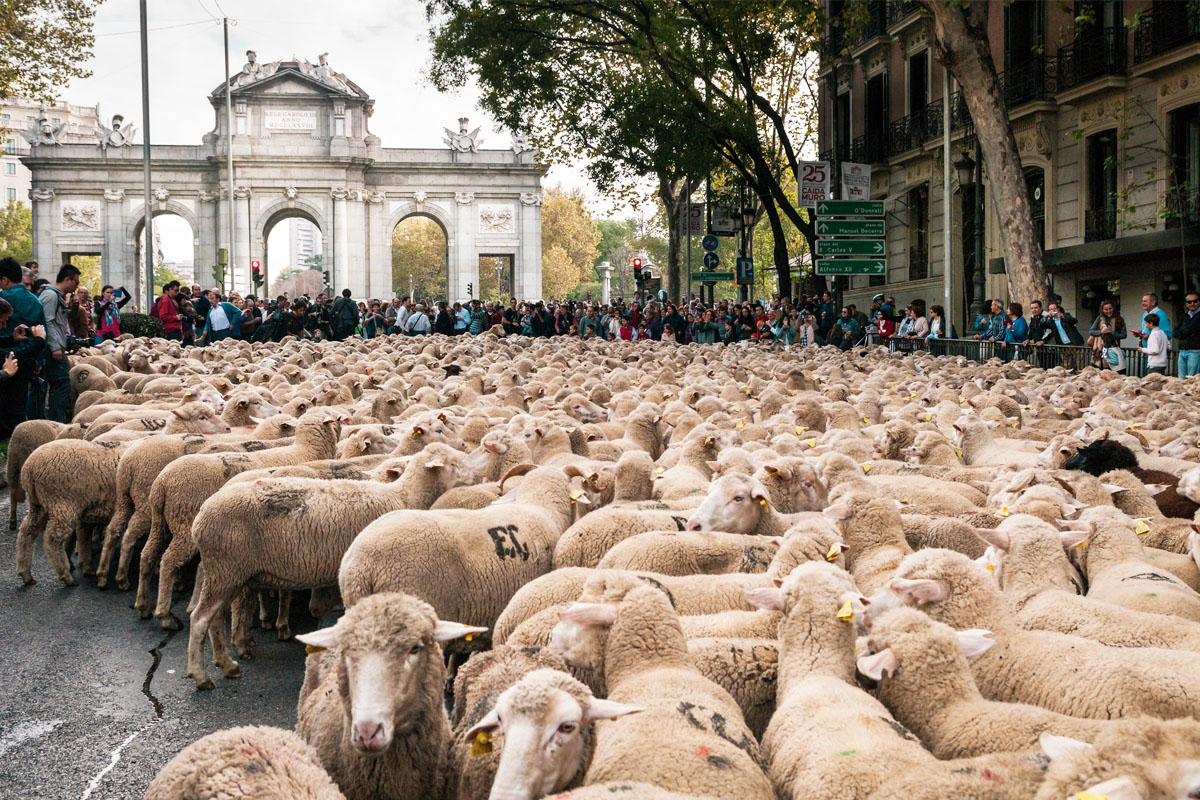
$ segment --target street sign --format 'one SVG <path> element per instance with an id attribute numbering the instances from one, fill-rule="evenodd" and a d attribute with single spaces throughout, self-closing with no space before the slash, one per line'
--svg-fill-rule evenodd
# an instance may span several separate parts
<path id="1" fill-rule="evenodd" d="M 711 203 L 709 232 L 718 236 L 732 236 L 736 234 L 741 223 L 741 218 L 738 205 L 731 203 Z"/>
<path id="2" fill-rule="evenodd" d="M 714 234 L 706 234 L 703 238 L 701 242 L 702 249 L 706 252 L 715 252 L 718 248 L 719 240 Z"/>
<path id="3" fill-rule="evenodd" d="M 885 236 L 885 222 L 881 219 L 847 220 L 833 220 L 819 219 L 817 223 L 817 236 L 850 236 L 881 237 Z"/>
<path id="4" fill-rule="evenodd" d="M 830 164 L 826 161 L 817 161 L 800 163 L 800 179 L 798 185 L 798 206 L 812 208 L 816 203 L 827 200 L 830 195 Z"/>
<path id="5" fill-rule="evenodd" d="M 705 214 L 705 207 L 703 203 L 684 203 L 680 211 L 680 223 L 683 230 L 684 234 L 700 234 L 704 232 Z"/>
<path id="6" fill-rule="evenodd" d="M 870 196 L 871 165 L 849 162 L 842 162 L 841 176 L 842 180 L 842 190 L 841 197 L 848 201 L 865 200 Z"/>
<path id="7" fill-rule="evenodd" d="M 719 259 L 717 253 L 713 252 L 707 252 L 703 257 L 702 262 L 706 270 L 714 270 L 719 264 Z"/>
<path id="8" fill-rule="evenodd" d="M 850 239 L 835 240 L 827 239 L 817 239 L 817 256 L 839 256 L 856 255 L 885 257 L 886 247 L 882 239 L 871 240 L 867 239 L 856 240 Z"/>
<path id="9" fill-rule="evenodd" d="M 816 263 L 816 275 L 886 275 L 886 259 L 819 259 Z"/>
<path id="10" fill-rule="evenodd" d="M 818 216 L 873 216 L 882 217 L 884 213 L 884 204 L 882 200 L 829 200 L 816 203 L 816 212 Z"/>
<path id="11" fill-rule="evenodd" d="M 736 275 L 737 283 L 742 284 L 748 284 L 753 282 L 753 258 L 743 257 L 736 260 Z"/>
<path id="12" fill-rule="evenodd" d="M 692 279 L 696 281 L 702 282 L 733 281 L 735 276 L 733 272 L 692 272 Z"/>

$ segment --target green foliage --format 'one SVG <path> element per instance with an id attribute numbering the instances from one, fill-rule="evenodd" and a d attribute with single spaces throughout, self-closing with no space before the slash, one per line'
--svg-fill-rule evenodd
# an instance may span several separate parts
<path id="1" fill-rule="evenodd" d="M 166 332 L 163 323 L 158 319 L 145 314 L 126 312 L 121 312 L 120 325 L 123 334 L 127 333 L 140 337 L 164 337 Z"/>
<path id="2" fill-rule="evenodd" d="M 101 269 L 101 255 L 73 255 L 70 263 L 81 271 L 80 284 L 88 289 L 93 296 L 99 296 L 102 284 Z"/>
<path id="3" fill-rule="evenodd" d="M 24 96 L 51 102 L 73 78 L 88 78 L 92 72 L 83 65 L 89 60 L 94 43 L 93 22 L 96 11 L 102 0 L 5 0 L 0 6 L 0 41 L 4 54 L 0 61 L 0 98 Z"/>
<path id="4" fill-rule="evenodd" d="M 585 198 L 579 190 L 564 191 L 561 186 L 553 186 L 546 193 L 542 208 L 542 294 L 551 298 L 564 298 L 581 283 L 594 277 L 594 267 L 602 234 L 585 205 Z"/>
<path id="5" fill-rule="evenodd" d="M 446 297 L 447 253 L 446 237 L 439 224 L 430 218 L 417 216 L 403 219 L 392 233 L 392 288 L 403 297 L 411 293 L 422 299 L 454 299 Z"/>
<path id="6" fill-rule="evenodd" d="M 11 256 L 22 264 L 32 259 L 33 246 L 32 231 L 32 211 L 21 202 L 11 201 L 0 212 L 0 257 Z"/>
<path id="7" fill-rule="evenodd" d="M 155 296 L 162 294 L 163 287 L 168 283 L 179 280 L 182 285 L 184 281 L 183 277 L 171 270 L 166 263 L 160 261 L 155 267 L 153 273 L 153 284 L 155 291 Z"/>

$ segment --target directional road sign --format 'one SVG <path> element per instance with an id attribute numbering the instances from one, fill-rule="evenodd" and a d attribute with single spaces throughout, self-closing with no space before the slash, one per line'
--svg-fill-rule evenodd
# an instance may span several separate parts
<path id="1" fill-rule="evenodd" d="M 702 282 L 731 281 L 734 279 L 734 272 L 693 272 L 692 275 L 693 280 Z"/>
<path id="2" fill-rule="evenodd" d="M 885 222 L 881 219 L 847 220 L 831 220 L 819 219 L 817 223 L 817 230 L 818 236 L 850 236 L 881 237 L 885 236 Z"/>
<path id="3" fill-rule="evenodd" d="M 839 201 L 828 200 L 816 202 L 816 215 L 821 216 L 871 216 L 882 217 L 884 213 L 884 204 L 882 200 L 873 201 L 865 200 L 843 200 Z"/>
<path id="4" fill-rule="evenodd" d="M 708 234 L 703 237 L 701 244 L 702 247 L 705 252 L 714 252 L 717 250 L 719 242 L 718 238 L 712 234 Z"/>
<path id="5" fill-rule="evenodd" d="M 703 257 L 703 265 L 708 270 L 714 270 L 719 264 L 719 259 L 717 253 L 713 252 L 707 252 Z"/>
<path id="6" fill-rule="evenodd" d="M 886 259 L 818 259 L 816 263 L 816 275 L 886 275 Z"/>
<path id="7" fill-rule="evenodd" d="M 838 240 L 821 239 L 817 240 L 817 256 L 845 256 L 850 255 L 877 256 L 884 257 L 886 251 L 885 242 L 881 239 L 869 240 L 865 239 L 861 240 L 845 239 Z"/>

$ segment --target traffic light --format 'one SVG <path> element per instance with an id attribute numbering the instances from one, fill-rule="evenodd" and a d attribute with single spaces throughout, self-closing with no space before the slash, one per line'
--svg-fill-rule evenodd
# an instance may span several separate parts
<path id="1" fill-rule="evenodd" d="M 638 257 L 634 257 L 632 261 L 632 265 L 635 271 L 640 271 L 642 264 L 642 259 Z"/>
<path id="2" fill-rule="evenodd" d="M 327 271 L 323 271 L 323 278 L 325 286 L 332 286 L 331 279 L 330 271 L 326 270 Z"/>
<path id="3" fill-rule="evenodd" d="M 261 265 L 259 260 L 252 260 L 251 265 L 253 285 L 256 287 L 262 286 L 263 280 L 261 273 Z"/>
<path id="4" fill-rule="evenodd" d="M 467 285 L 468 297 L 473 299 L 473 282 L 469 282 Z"/>

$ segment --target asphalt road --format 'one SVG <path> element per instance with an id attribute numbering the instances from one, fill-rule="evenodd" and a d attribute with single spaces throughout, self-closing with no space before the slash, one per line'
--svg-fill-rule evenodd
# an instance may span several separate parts
<path id="1" fill-rule="evenodd" d="M 179 750 L 207 733 L 247 723 L 294 727 L 296 698 L 303 678 L 304 646 L 295 641 L 279 642 L 273 632 L 253 631 L 258 644 L 253 660 L 241 661 L 243 678 L 227 681 L 209 664 L 217 688 L 199 693 L 186 675 L 187 629 L 169 636 L 155 620 L 141 620 L 132 608 L 133 592 L 98 591 L 93 577 L 80 577 L 78 587 L 64 587 L 46 561 L 41 538 L 37 541 L 32 573 L 38 584 L 25 588 L 15 573 L 15 532 L 0 532 L 0 797 L 4 800 L 48 800 L 52 798 L 140 800 L 153 776 Z M 293 603 L 292 631 L 304 632 L 317 626 L 307 613 L 307 597 Z M 8 489 L 0 490 L 0 519 L 7 519 Z M 184 620 L 186 598 L 177 599 L 173 611 Z"/>

